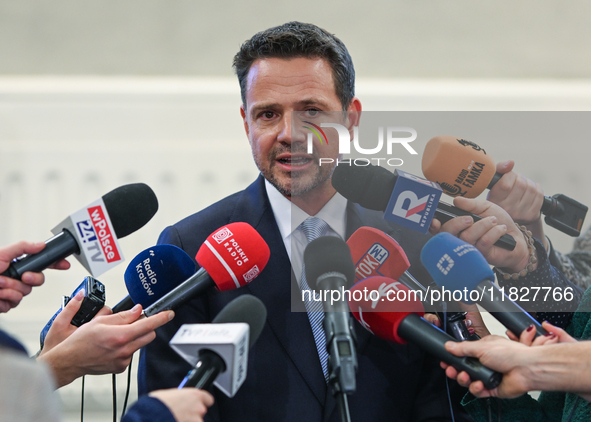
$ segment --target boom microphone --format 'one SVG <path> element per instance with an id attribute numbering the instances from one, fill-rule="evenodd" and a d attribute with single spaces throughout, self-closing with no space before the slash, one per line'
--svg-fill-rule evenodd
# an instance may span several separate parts
<path id="1" fill-rule="evenodd" d="M 351 201 L 371 210 L 384 211 L 384 219 L 427 234 L 433 216 L 437 218 L 442 224 L 457 216 L 468 215 L 472 217 L 475 222 L 483 218 L 465 211 L 439 200 L 442 191 L 437 184 L 404 172 L 398 171 L 394 174 L 379 166 L 368 165 L 363 167 L 353 166 L 337 166 L 332 177 L 332 185 L 338 192 Z M 508 250 L 513 250 L 516 244 L 514 238 L 505 233 L 495 244 Z"/>
<path id="2" fill-rule="evenodd" d="M 262 301 L 251 295 L 242 295 L 227 304 L 214 319 L 211 324 L 184 324 L 171 341 L 171 346 L 193 365 L 194 369 L 190 371 L 180 384 L 178 388 L 194 387 L 202 389 L 208 389 L 214 381 L 219 388 L 229 397 L 233 397 L 246 378 L 248 351 L 260 336 L 266 320 L 266 309 Z M 235 325 L 243 325 L 248 324 L 248 329 Z"/>
<path id="3" fill-rule="evenodd" d="M 174 309 L 213 287 L 221 291 L 236 289 L 252 281 L 264 268 L 268 261 L 270 254 L 269 247 L 257 231 L 249 224 L 242 222 L 235 222 L 222 227 L 211 234 L 200 248 L 196 256 L 196 261 L 201 267 L 197 272 L 164 296 L 153 303 L 144 310 L 145 316 L 150 316 L 162 311 Z"/>
<path id="4" fill-rule="evenodd" d="M 158 202 L 154 193 L 148 185 L 141 183 L 135 183 L 121 186 L 104 195 L 103 197 L 70 216 L 52 230 L 55 236 L 47 240 L 45 248 L 38 253 L 27 255 L 22 258 L 16 259 L 2 275 L 20 280 L 23 273 L 28 271 L 39 272 L 74 253 L 76 258 L 95 277 L 101 274 L 121 262 L 123 258 L 117 239 L 127 236 L 145 225 L 158 210 Z"/>
<path id="5" fill-rule="evenodd" d="M 415 344 L 428 353 L 447 363 L 460 371 L 466 371 L 472 380 L 481 380 L 488 389 L 493 389 L 500 384 L 502 374 L 491 370 L 483 365 L 475 358 L 454 356 L 445 349 L 445 342 L 450 341 L 457 341 L 449 335 L 422 318 L 424 314 L 424 308 L 413 292 L 401 283 L 390 278 L 374 276 L 357 283 L 350 289 L 349 306 L 356 319 L 371 333 L 383 339 L 402 344 L 409 342 Z"/>
<path id="6" fill-rule="evenodd" d="M 477 302 L 502 324 L 518 336 L 532 324 L 536 329 L 536 336 L 548 334 L 546 330 L 526 311 L 507 297 L 494 283 L 494 273 L 485 258 L 475 247 L 448 233 L 439 233 L 426 243 L 421 252 L 421 261 L 439 286 L 449 291 L 453 297 L 453 292 L 461 291 L 464 302 L 469 304 Z"/>
<path id="7" fill-rule="evenodd" d="M 184 251 L 176 246 L 163 244 L 154 246 L 144 250 L 131 260 L 124 274 L 124 278 L 128 294 L 124 299 L 112 308 L 113 313 L 131 309 L 136 304 L 141 304 L 144 310 L 149 306 L 186 280 L 195 273 L 196 268 L 194 260 Z"/>
<path id="8" fill-rule="evenodd" d="M 474 198 L 481 194 L 486 188 L 491 189 L 503 175 L 496 172 L 495 163 L 485 150 L 473 142 L 451 136 L 436 136 L 427 142 L 422 159 L 422 170 L 426 178 L 439 184 L 445 193 L 451 196 L 463 196 L 469 198 Z M 579 236 L 588 207 L 562 194 L 557 194 L 550 197 L 545 195 L 541 209 L 547 224 L 571 236 Z"/>

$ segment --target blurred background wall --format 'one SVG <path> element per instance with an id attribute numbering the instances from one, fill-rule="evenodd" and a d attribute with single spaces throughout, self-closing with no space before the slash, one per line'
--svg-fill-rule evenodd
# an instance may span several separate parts
<path id="1" fill-rule="evenodd" d="M 121 184 L 142 181 L 154 188 L 161 208 L 145 228 L 120 241 L 127 260 L 154 243 L 162 228 L 248 185 L 257 175 L 239 116 L 240 94 L 230 61 L 242 42 L 258 31 L 292 20 L 314 23 L 338 35 L 348 47 L 357 68 L 357 94 L 366 110 L 401 111 L 591 111 L 590 3 L 580 0 L 564 3 L 545 0 L 513 2 L 435 1 L 378 1 L 300 2 L 228 1 L 206 2 L 179 0 L 77 1 L 1 0 L 0 7 L 0 245 L 23 240 L 45 240 L 64 217 Z M 483 146 L 496 160 L 515 159 L 517 170 L 543 184 L 548 195 L 561 192 L 589 204 L 587 161 L 591 148 L 584 123 L 580 132 L 541 141 L 534 136 L 520 140 L 499 136 Z M 70 293 L 87 274 L 73 259 L 73 268 L 65 273 L 48 272 L 45 285 L 36 289 L 18 308 L 0 316 L 0 325 L 21 339 L 33 354 L 38 348 L 38 333 L 59 305 L 61 296 Z M 104 376 L 87 379 L 86 420 L 105 420 L 110 414 L 111 377 Z M 107 286 L 107 304 L 112 306 L 125 295 L 124 264 L 98 278 Z M 69 420 L 78 420 L 80 381 L 59 391 Z M 572 238 L 548 228 L 554 244 L 563 251 L 571 250 Z M 420 136 L 413 146 L 420 152 L 430 137 Z M 125 383 L 123 374 L 119 378 L 120 404 Z M 418 166 L 407 169 L 420 174 Z M 577 118 L 585 122 L 587 112 Z M 454 135 L 463 136 L 461 126 Z"/>

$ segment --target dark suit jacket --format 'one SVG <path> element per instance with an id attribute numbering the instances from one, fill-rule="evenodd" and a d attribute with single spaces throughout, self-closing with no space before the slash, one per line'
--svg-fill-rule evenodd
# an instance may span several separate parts
<path id="1" fill-rule="evenodd" d="M 191 367 L 168 346 L 169 341 L 183 323 L 209 323 L 225 305 L 240 294 L 252 294 L 262 300 L 268 311 L 266 324 L 258 340 L 250 351 L 246 381 L 234 397 L 230 399 L 214 388 L 215 403 L 206 416 L 206 420 L 227 422 L 242 421 L 280 422 L 285 421 L 318 422 L 324 421 L 337 422 L 340 417 L 330 390 L 324 379 L 309 321 L 305 312 L 292 312 L 290 308 L 291 284 L 291 266 L 264 187 L 264 180 L 261 176 L 245 190 L 230 196 L 166 229 L 158 242 L 177 245 L 194 257 L 208 235 L 225 224 L 241 221 L 251 224 L 267 242 L 271 251 L 270 260 L 258 278 L 243 288 L 227 292 L 210 291 L 177 310 L 174 320 L 157 330 L 157 338 L 141 352 L 138 380 L 140 395 L 156 389 L 177 387 Z M 445 376 L 438 363 L 414 346 L 393 344 L 375 337 L 356 323 L 358 357 L 357 392 L 348 398 L 352 422 L 407 421 L 451 421 Z M 347 236 L 370 220 L 380 226 L 387 226 L 380 215 L 349 203 L 347 217 Z M 416 232 L 393 232 L 390 226 L 389 230 L 409 254 L 411 261 L 418 262 L 418 253 L 424 242 Z M 456 403 L 454 414 L 457 420 L 470 420 L 458 404 L 463 392 L 452 389 L 452 401 Z"/>

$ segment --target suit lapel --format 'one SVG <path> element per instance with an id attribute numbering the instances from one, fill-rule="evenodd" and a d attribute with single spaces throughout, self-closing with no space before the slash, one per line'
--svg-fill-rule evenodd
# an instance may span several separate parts
<path id="1" fill-rule="evenodd" d="M 269 262 L 258 278 L 246 286 L 252 294 L 262 300 L 267 309 L 267 323 L 308 386 L 321 404 L 323 404 L 327 388 L 322 371 L 319 359 L 314 360 L 309 357 L 318 355 L 309 321 L 304 307 L 304 312 L 292 312 L 291 305 L 291 295 L 299 292 L 287 253 L 273 214 L 265 189 L 263 176 L 259 176 L 256 182 L 249 186 L 244 192 L 238 203 L 232 216 L 232 221 L 245 221 L 252 225 L 266 241 L 271 251 Z M 317 366 L 309 364 L 318 360 Z M 285 282 L 289 279 L 290 283 Z"/>

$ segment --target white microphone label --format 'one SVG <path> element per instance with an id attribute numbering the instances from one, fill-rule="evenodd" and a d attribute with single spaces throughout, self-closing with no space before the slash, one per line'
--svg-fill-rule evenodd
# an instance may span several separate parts
<path id="1" fill-rule="evenodd" d="M 226 371 L 219 374 L 214 384 L 229 397 L 233 397 L 246 378 L 249 343 L 249 325 L 245 323 L 213 323 L 209 324 L 185 324 L 181 326 L 169 343 L 174 350 L 191 365 L 195 366 L 199 360 L 199 350 L 206 349 L 214 351 L 223 359 L 226 365 Z"/>
<path id="2" fill-rule="evenodd" d="M 92 203 L 71 215 L 53 229 L 52 233 L 57 234 L 66 228 L 76 238 L 81 250 L 79 254 L 73 256 L 95 277 L 109 270 L 124 260 L 120 246 L 105 206 L 104 201 L 100 198 Z"/>

